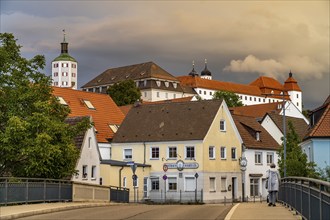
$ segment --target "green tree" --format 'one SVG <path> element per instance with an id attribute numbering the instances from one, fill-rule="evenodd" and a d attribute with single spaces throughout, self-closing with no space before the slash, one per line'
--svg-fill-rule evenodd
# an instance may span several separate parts
<path id="1" fill-rule="evenodd" d="M 243 103 L 239 100 L 239 96 L 232 92 L 226 91 L 218 91 L 213 94 L 213 99 L 223 99 L 225 100 L 228 107 L 234 107 L 243 106 Z"/>
<path id="2" fill-rule="evenodd" d="M 60 104 L 52 94 L 51 78 L 40 72 L 45 66 L 45 56 L 37 55 L 30 60 L 22 57 L 20 53 L 21 46 L 17 44 L 13 34 L 7 33 L 1 33 L 0 36 L 0 176 L 9 175 L 23 177 L 61 178 L 73 175 L 76 162 L 79 156 L 79 153 L 74 144 L 74 137 L 88 128 L 89 124 L 86 120 L 72 127 L 64 122 L 69 112 L 68 108 Z"/>
<path id="3" fill-rule="evenodd" d="M 133 80 L 124 80 L 124 81 L 117 83 L 113 84 L 115 85 L 110 86 L 107 92 L 117 105 L 120 106 L 131 104 L 135 102 L 140 99 L 141 95 L 139 88 L 137 88 Z"/>
<path id="4" fill-rule="evenodd" d="M 298 135 L 295 130 L 292 122 L 290 120 L 288 123 L 288 130 L 286 140 L 286 172 L 287 176 L 298 176 L 303 177 L 318 178 L 318 174 L 315 169 L 315 163 L 307 162 L 307 154 L 303 153 L 301 148 L 298 144 L 301 142 Z M 281 176 L 284 176 L 284 146 L 282 143 L 279 153 L 279 169 Z"/>

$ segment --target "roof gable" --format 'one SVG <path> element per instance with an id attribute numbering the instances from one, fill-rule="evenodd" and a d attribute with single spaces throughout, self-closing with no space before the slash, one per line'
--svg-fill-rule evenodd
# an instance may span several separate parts
<path id="1" fill-rule="evenodd" d="M 216 100 L 211 100 L 207 101 L 185 102 L 176 102 L 145 105 L 141 105 L 130 110 L 115 136 L 114 135 L 113 143 L 131 142 L 146 142 L 172 141 L 203 140 L 207 133 L 221 105 L 222 101 Z"/>
<path id="2" fill-rule="evenodd" d="M 124 115 L 118 107 L 111 98 L 110 96 L 103 94 L 88 92 L 81 91 L 68 88 L 53 87 L 53 95 L 58 97 L 62 97 L 68 105 L 71 111 L 68 117 L 81 116 L 91 116 L 97 133 L 97 141 L 103 143 L 107 143 L 110 138 L 111 140 L 114 134 L 108 125 L 113 124 L 120 125 L 124 118 Z M 88 101 L 92 104 L 94 108 L 90 108 L 85 104 L 84 100 Z"/>
<path id="3" fill-rule="evenodd" d="M 305 139 L 311 138 L 314 137 L 329 137 L 330 135 L 330 103 L 328 103 L 326 108 L 319 120 L 312 128 L 310 128 L 305 137 Z"/>
<path id="4" fill-rule="evenodd" d="M 105 85 L 109 85 L 129 79 L 134 80 L 153 78 L 166 80 L 178 82 L 178 80 L 172 75 L 163 69 L 153 62 L 148 62 L 126 66 L 119 67 L 113 68 L 108 69 L 87 83 L 81 87 L 84 88 Z"/>
<path id="5" fill-rule="evenodd" d="M 232 115 L 233 118 L 237 128 L 243 141 L 247 148 L 262 149 L 268 149 L 277 150 L 279 149 L 279 145 L 275 140 L 261 125 L 255 118 L 246 116 L 238 115 Z M 256 138 L 256 133 L 259 132 L 260 136 L 259 134 L 260 139 L 258 141 Z"/>
<path id="6" fill-rule="evenodd" d="M 304 119 L 292 117 L 285 116 L 286 122 L 286 131 L 287 133 L 289 132 L 288 125 L 290 120 L 293 124 L 295 130 L 301 140 L 303 139 L 306 133 L 308 128 L 308 124 L 306 123 Z M 276 114 L 272 113 L 266 113 L 268 114 L 264 116 L 266 117 L 268 115 L 272 120 L 281 132 L 283 135 L 283 116 L 281 115 Z"/>

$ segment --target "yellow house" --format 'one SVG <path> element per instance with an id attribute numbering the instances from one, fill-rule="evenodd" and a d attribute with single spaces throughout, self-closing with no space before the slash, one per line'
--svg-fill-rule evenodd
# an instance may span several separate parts
<path id="1" fill-rule="evenodd" d="M 196 201 L 202 201 L 208 203 L 234 199 L 238 199 L 241 194 L 241 174 L 239 162 L 242 141 L 227 106 L 225 102 L 220 100 L 142 105 L 132 108 L 124 120 L 113 139 L 112 146 L 112 159 L 123 166 L 116 166 L 101 164 L 101 171 L 104 181 L 109 181 L 110 185 L 119 185 L 130 188 L 131 196 L 131 202 L 134 196 L 137 201 L 145 200 L 160 201 L 179 201 L 183 202 Z M 136 169 L 137 183 L 134 191 L 132 177 L 133 171 L 128 165 L 138 164 Z"/>

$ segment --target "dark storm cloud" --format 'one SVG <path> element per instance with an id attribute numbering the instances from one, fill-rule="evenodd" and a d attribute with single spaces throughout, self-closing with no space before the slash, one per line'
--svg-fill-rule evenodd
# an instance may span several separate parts
<path id="1" fill-rule="evenodd" d="M 215 79 L 248 84 L 260 75 L 272 76 L 282 82 L 288 77 L 288 73 L 291 69 L 304 93 L 305 106 L 311 107 L 313 103 L 321 103 L 329 92 L 329 59 L 329 11 L 329 2 L 263 2 L 222 2 L 206 1 L 194 2 L 106 1 L 28 1 L 1 1 L 1 31 L 14 33 L 22 46 L 23 55 L 45 54 L 47 61 L 47 75 L 51 70 L 50 63 L 60 52 L 60 43 L 63 39 L 62 29 L 66 30 L 70 54 L 78 60 L 79 72 L 78 86 L 81 86 L 108 68 L 134 64 L 149 61 L 153 61 L 174 75 L 186 74 L 190 72 L 192 60 L 195 60 L 197 71 L 204 69 L 204 58 L 208 59 L 208 66 Z M 312 87 L 320 88 L 317 92 Z"/>

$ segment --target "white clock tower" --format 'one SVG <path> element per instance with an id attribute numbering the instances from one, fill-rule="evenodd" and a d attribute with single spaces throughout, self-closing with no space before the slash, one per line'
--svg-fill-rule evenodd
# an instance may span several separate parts
<path id="1" fill-rule="evenodd" d="M 53 86 L 62 87 L 66 87 L 74 89 L 77 89 L 77 78 L 78 74 L 77 70 L 77 62 L 74 58 L 69 55 L 68 50 L 68 44 L 65 39 L 65 30 L 63 30 L 63 36 L 64 38 L 62 43 L 61 44 L 61 54 L 52 61 L 52 84 Z"/>

